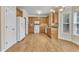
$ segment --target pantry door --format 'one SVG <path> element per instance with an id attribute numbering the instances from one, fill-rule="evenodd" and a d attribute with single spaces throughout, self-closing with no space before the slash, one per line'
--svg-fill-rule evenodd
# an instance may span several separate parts
<path id="1" fill-rule="evenodd" d="M 12 46 L 16 41 L 16 8 L 12 6 L 13 7 L 9 6 L 4 8 L 5 10 L 5 49 L 6 49 Z"/>

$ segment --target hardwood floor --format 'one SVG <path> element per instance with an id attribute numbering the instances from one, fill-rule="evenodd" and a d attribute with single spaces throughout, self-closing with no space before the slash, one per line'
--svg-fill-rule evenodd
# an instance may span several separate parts
<path id="1" fill-rule="evenodd" d="M 43 34 L 31 34 L 27 36 L 26 35 L 25 39 L 17 43 L 7 50 L 6 52 L 64 52 L 68 51 L 66 52 L 70 51 L 68 52 L 74 51 L 72 52 L 76 51 L 79 51 L 79 46 L 71 42 L 66 41 L 58 39 L 53 39 L 55 38 L 50 39 L 47 35 Z"/>

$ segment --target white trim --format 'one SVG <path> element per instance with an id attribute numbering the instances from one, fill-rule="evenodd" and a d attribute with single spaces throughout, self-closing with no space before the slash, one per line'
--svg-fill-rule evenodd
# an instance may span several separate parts
<path id="1" fill-rule="evenodd" d="M 66 39 L 60 37 L 59 40 L 63 40 L 71 42 L 77 45 L 79 45 L 79 43 L 75 41 Z"/>
<path id="2" fill-rule="evenodd" d="M 59 39 L 69 41 L 73 41 L 71 39 L 67 39 L 60 37 L 57 38 Z"/>
<path id="3" fill-rule="evenodd" d="M 2 50 L 1 51 L 1 52 L 5 52 L 8 48 L 12 47 L 13 45 L 17 43 L 17 41 L 15 41 L 14 44 L 13 44 L 9 47 Z"/>
<path id="4" fill-rule="evenodd" d="M 78 45 L 79 45 L 79 42 L 77 42 L 73 40 L 72 41 L 72 42 Z"/>

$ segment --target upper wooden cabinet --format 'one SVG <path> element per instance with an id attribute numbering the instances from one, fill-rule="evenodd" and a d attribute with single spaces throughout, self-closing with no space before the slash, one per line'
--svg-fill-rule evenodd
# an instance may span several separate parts
<path id="1" fill-rule="evenodd" d="M 23 14 L 23 13 L 20 9 L 16 8 L 16 16 L 21 16 L 22 18 Z"/>
<path id="2" fill-rule="evenodd" d="M 55 10 L 54 17 L 54 21 L 53 22 L 54 24 L 58 24 L 58 15 L 59 11 L 57 10 Z"/>
<path id="3" fill-rule="evenodd" d="M 47 24 L 49 24 L 49 16 L 47 16 L 46 20 L 47 18 Z"/>
<path id="4" fill-rule="evenodd" d="M 54 24 L 54 15 L 52 11 L 50 14 L 49 12 L 49 15 L 47 17 L 48 20 L 47 22 L 50 26 L 53 22 Z"/>
<path id="5" fill-rule="evenodd" d="M 58 24 L 58 16 L 59 10 L 57 9 L 56 8 L 55 12 L 53 12 L 49 13 L 48 18 L 47 16 L 48 22 L 48 24 Z"/>

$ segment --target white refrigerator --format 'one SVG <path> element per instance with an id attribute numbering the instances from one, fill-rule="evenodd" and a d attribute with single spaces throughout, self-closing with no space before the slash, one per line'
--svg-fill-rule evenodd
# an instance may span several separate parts
<path id="1" fill-rule="evenodd" d="M 24 38 L 26 33 L 24 32 L 26 32 L 25 28 L 26 30 L 25 23 L 25 18 L 23 17 L 17 17 L 16 26 L 17 31 L 16 29 L 17 39 L 17 41 L 20 41 Z"/>

